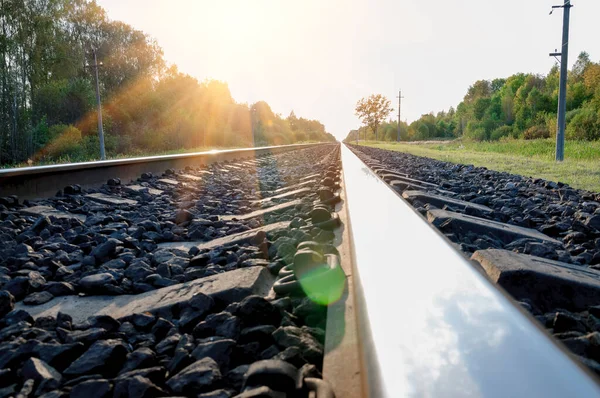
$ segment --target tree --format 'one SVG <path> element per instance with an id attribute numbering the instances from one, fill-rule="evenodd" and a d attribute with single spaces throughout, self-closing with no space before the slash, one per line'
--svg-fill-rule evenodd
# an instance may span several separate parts
<path id="1" fill-rule="evenodd" d="M 363 98 L 357 102 L 355 109 L 355 114 L 360 118 L 362 123 L 372 129 L 375 135 L 375 140 L 377 140 L 377 130 L 379 126 L 393 110 L 390 100 L 379 94 L 374 94 L 366 98 Z"/>

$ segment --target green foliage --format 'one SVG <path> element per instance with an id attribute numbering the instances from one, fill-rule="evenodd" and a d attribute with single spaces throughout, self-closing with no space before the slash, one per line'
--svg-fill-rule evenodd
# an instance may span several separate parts
<path id="1" fill-rule="evenodd" d="M 499 140 L 508 137 L 516 138 L 520 137 L 529 140 L 554 136 L 557 128 L 557 108 L 558 104 L 559 68 L 554 65 L 546 76 L 518 73 L 505 79 L 479 80 L 469 87 L 461 103 L 447 112 L 423 115 L 409 126 L 405 140 L 432 140 L 444 138 L 461 137 L 471 141 Z M 588 53 L 583 52 L 579 56 L 568 76 L 567 89 L 567 138 L 573 140 L 600 140 L 600 63 L 592 62 Z"/>
<path id="2" fill-rule="evenodd" d="M 0 125 L 0 164 L 13 164 L 30 158 L 42 161 L 94 158 L 98 156 L 96 86 L 93 54 L 89 50 L 96 49 L 97 61 L 103 65 L 98 69 L 106 149 L 109 156 L 132 153 L 161 152 L 193 148 L 286 144 L 301 141 L 336 141 L 320 122 L 293 116 L 286 118 L 275 114 L 264 101 L 249 105 L 234 102 L 227 83 L 215 80 L 199 81 L 191 76 L 180 73 L 175 66 L 166 67 L 162 50 L 153 39 L 123 22 L 110 20 L 103 9 L 93 0 L 30 0 L 0 2 L 0 18 L 3 28 L 0 44 Z"/>
<path id="3" fill-rule="evenodd" d="M 463 136 L 467 139 L 477 141 L 484 141 L 489 139 L 490 137 L 488 133 L 484 127 L 480 123 L 474 122 L 469 122 L 466 130 Z"/>
<path id="4" fill-rule="evenodd" d="M 499 140 L 502 138 L 508 137 L 512 135 L 513 133 L 513 128 L 509 126 L 504 125 L 502 126 L 497 128 L 492 132 L 490 136 L 490 140 L 495 141 Z"/>
<path id="5" fill-rule="evenodd" d="M 380 94 L 375 94 L 361 99 L 357 102 L 355 109 L 355 113 L 361 120 L 364 125 L 369 127 L 374 133 L 377 140 L 378 136 L 378 128 L 388 115 L 393 111 L 390 100 Z"/>
<path id="6" fill-rule="evenodd" d="M 567 125 L 566 136 L 568 139 L 579 140 L 595 140 L 600 139 L 600 118 L 597 109 L 590 107 L 585 107 L 575 114 Z"/>
<path id="7" fill-rule="evenodd" d="M 55 125 L 49 128 L 49 132 L 50 140 L 43 150 L 44 157 L 52 159 L 53 158 L 67 158 L 78 157 L 83 153 L 82 138 L 81 131 L 71 125 Z"/>
<path id="8" fill-rule="evenodd" d="M 523 134 L 523 138 L 526 140 L 540 139 L 549 138 L 550 136 L 550 132 L 546 126 L 544 125 L 538 125 L 528 128 Z"/>

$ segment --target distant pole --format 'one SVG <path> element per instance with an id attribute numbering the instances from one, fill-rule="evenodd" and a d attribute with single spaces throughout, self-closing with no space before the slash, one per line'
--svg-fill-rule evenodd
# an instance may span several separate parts
<path id="1" fill-rule="evenodd" d="M 95 68 L 96 88 L 97 111 L 98 113 L 98 132 L 100 147 L 100 157 L 102 161 L 106 159 L 105 153 L 104 136 L 103 131 L 102 114 L 100 94 L 99 87 L 99 80 L 98 71 L 99 65 L 97 59 L 96 49 L 93 50 L 94 58 L 94 63 L 93 67 Z"/>
<path id="2" fill-rule="evenodd" d="M 401 124 L 400 126 L 401 120 L 401 102 L 402 98 L 404 98 L 401 93 L 401 90 L 399 90 L 399 94 L 397 97 L 399 101 L 398 106 L 398 117 L 397 136 L 397 141 L 400 142 L 401 138 Z"/>
<path id="3" fill-rule="evenodd" d="M 255 147 L 256 147 L 255 134 L 254 119 L 253 115 L 254 116 L 252 108 L 250 108 L 250 116 L 251 126 L 252 142 L 252 146 Z"/>
<path id="4" fill-rule="evenodd" d="M 574 6 L 570 5 L 570 0 L 565 0 L 563 6 L 553 6 L 552 9 L 563 8 L 563 24 L 562 49 L 560 53 L 552 53 L 549 55 L 554 57 L 561 56 L 561 61 L 558 108 L 557 127 L 556 154 L 556 161 L 564 161 L 565 130 L 566 126 L 566 102 L 567 86 L 568 64 L 569 31 L 570 13 L 570 8 Z"/>

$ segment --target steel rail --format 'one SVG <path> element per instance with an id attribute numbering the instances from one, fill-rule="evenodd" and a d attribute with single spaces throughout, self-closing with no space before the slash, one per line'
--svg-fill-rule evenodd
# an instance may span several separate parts
<path id="1" fill-rule="evenodd" d="M 106 182 L 108 178 L 118 177 L 124 181 L 137 178 L 144 172 L 161 173 L 170 168 L 182 169 L 188 166 L 198 166 L 223 161 L 284 152 L 322 144 L 295 144 L 289 145 L 207 151 L 203 152 L 122 159 L 53 165 L 6 169 L 0 170 L 0 196 L 16 195 L 23 199 L 30 199 L 47 197 L 55 195 L 57 191 L 68 185 L 77 184 L 87 188 L 98 186 Z"/>
<path id="2" fill-rule="evenodd" d="M 573 360 L 537 323 L 480 273 L 406 202 L 344 145 L 342 149 L 342 161 L 354 260 L 353 281 L 356 287 L 357 314 L 363 354 L 363 371 L 370 397 L 531 397 L 600 396 L 600 388 L 587 370 Z"/>

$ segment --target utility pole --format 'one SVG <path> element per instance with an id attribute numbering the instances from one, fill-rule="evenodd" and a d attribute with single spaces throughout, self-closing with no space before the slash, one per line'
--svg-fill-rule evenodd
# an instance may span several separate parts
<path id="1" fill-rule="evenodd" d="M 94 65 L 91 66 L 95 69 L 96 87 L 96 98 L 97 102 L 98 122 L 98 131 L 100 147 L 100 156 L 101 160 L 106 160 L 105 151 L 104 136 L 103 131 L 102 114 L 100 94 L 99 87 L 99 83 L 98 68 L 103 64 L 98 64 L 97 59 L 97 54 L 96 49 L 93 49 L 94 61 Z"/>
<path id="2" fill-rule="evenodd" d="M 399 90 L 399 94 L 397 97 L 399 101 L 398 104 L 398 117 L 397 136 L 397 141 L 400 142 L 401 138 L 401 124 L 400 126 L 401 120 L 401 100 L 404 98 L 401 93 L 401 90 Z"/>
<path id="3" fill-rule="evenodd" d="M 565 130 L 566 124 L 566 100 L 568 65 L 569 30 L 570 14 L 570 8 L 573 7 L 570 0 L 565 0 L 564 5 L 558 6 L 552 6 L 552 11 L 549 13 L 552 14 L 553 10 L 558 8 L 563 8 L 563 24 L 562 45 L 562 49 L 560 53 L 551 53 L 550 56 L 556 57 L 560 56 L 561 66 L 560 72 L 559 95 L 558 107 L 557 128 L 556 155 L 556 161 L 564 161 Z"/>

